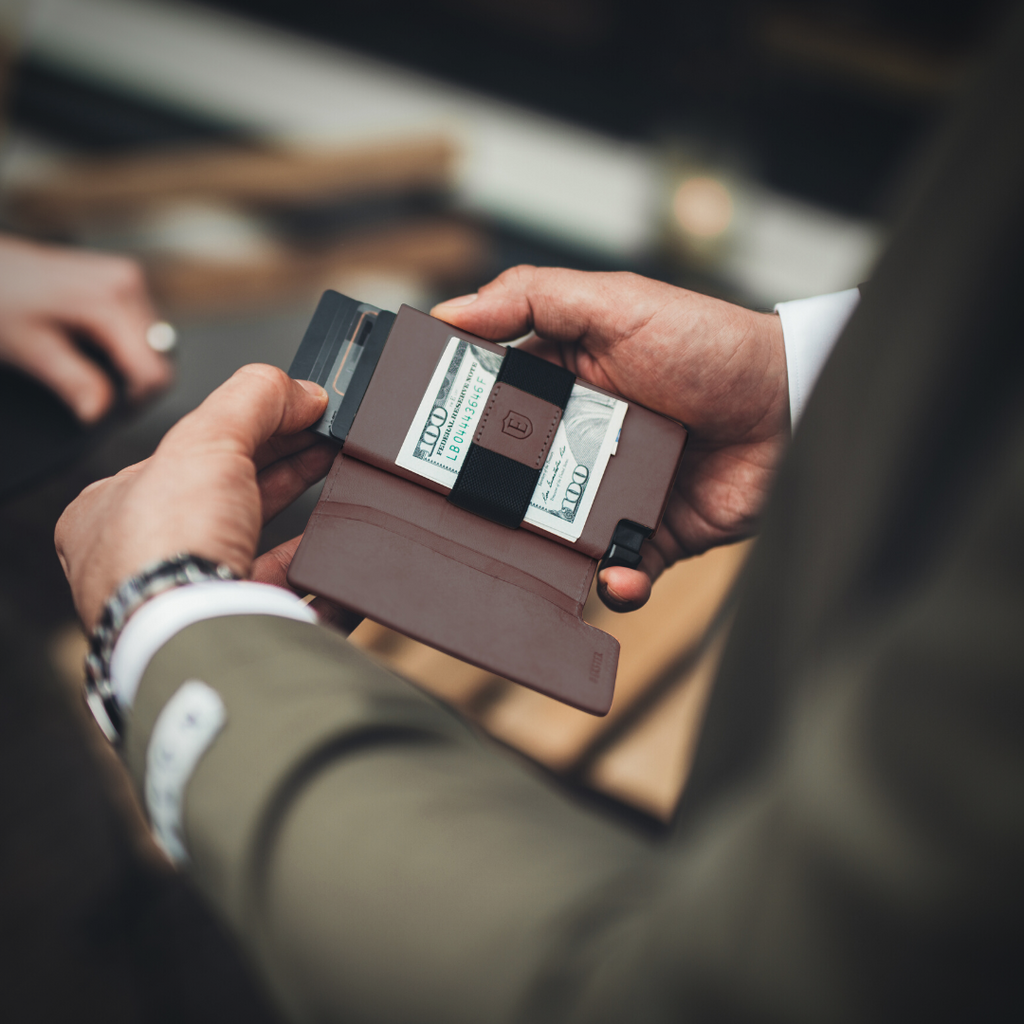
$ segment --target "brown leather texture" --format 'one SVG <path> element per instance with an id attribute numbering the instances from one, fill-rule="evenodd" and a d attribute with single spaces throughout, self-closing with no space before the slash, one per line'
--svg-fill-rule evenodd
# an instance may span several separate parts
<path id="1" fill-rule="evenodd" d="M 499 382 L 493 386 L 473 441 L 484 448 L 535 469 L 542 469 L 561 418 L 562 410 L 557 406 L 512 386 Z"/>
<path id="2" fill-rule="evenodd" d="M 619 649 L 615 638 L 583 622 L 581 615 L 598 563 L 620 518 L 630 519 L 653 530 L 659 525 L 687 438 L 683 426 L 631 403 L 625 417 L 617 454 L 611 458 L 581 538 L 573 545 L 527 525 L 513 531 L 450 504 L 445 497 L 446 489 L 395 466 L 395 459 L 439 358 L 452 335 L 498 352 L 501 347 L 463 332 L 404 305 L 400 310 L 343 450 L 335 461 L 288 574 L 292 585 L 332 600 L 426 644 L 593 714 L 605 714 L 611 704 Z M 546 435 L 551 425 L 515 403 L 510 394 L 506 413 L 515 411 L 531 420 L 532 432 Z"/>

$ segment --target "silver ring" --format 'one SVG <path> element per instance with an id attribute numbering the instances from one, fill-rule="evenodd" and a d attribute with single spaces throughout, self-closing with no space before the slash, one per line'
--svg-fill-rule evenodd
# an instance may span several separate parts
<path id="1" fill-rule="evenodd" d="M 177 331 L 170 323 L 163 321 L 157 321 L 150 325 L 146 333 L 146 341 L 151 349 L 159 353 L 167 353 L 173 350 L 177 344 Z"/>

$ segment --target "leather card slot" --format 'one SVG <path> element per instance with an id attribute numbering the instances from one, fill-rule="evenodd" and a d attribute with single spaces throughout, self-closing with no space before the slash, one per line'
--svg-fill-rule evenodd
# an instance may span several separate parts
<path id="1" fill-rule="evenodd" d="M 427 549 L 452 559 L 467 567 L 499 581 L 530 593 L 566 612 L 578 617 L 584 603 L 516 567 L 487 556 L 391 514 L 367 506 L 333 501 L 318 508 L 317 514 L 335 518 L 366 523 L 405 538 Z"/>

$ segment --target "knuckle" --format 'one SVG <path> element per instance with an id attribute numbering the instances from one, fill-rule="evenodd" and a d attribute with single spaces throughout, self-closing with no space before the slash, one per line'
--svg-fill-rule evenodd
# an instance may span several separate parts
<path id="1" fill-rule="evenodd" d="M 479 289 L 480 292 L 488 292 L 493 290 L 522 288 L 536 270 L 531 264 L 520 264 L 505 270 L 486 285 Z"/>
<path id="2" fill-rule="evenodd" d="M 504 292 L 506 296 L 525 295 L 531 291 L 539 268 L 529 264 L 519 264 L 505 270 L 491 281 L 478 289 L 478 293 L 489 298 L 501 298 Z"/>
<path id="3" fill-rule="evenodd" d="M 498 280 L 510 284 L 525 286 L 529 284 L 536 274 L 538 269 L 536 266 L 528 264 L 520 264 L 509 269 L 499 276 Z"/>

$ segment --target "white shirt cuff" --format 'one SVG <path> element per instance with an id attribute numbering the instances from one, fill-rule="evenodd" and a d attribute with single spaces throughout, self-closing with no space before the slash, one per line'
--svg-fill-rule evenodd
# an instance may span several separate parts
<path id="1" fill-rule="evenodd" d="M 112 652 L 110 668 L 112 688 L 118 703 L 126 709 L 132 706 L 141 679 L 151 659 L 163 645 L 184 628 L 202 620 L 223 616 L 256 614 L 271 615 L 312 623 L 318 622 L 315 613 L 300 598 L 277 586 L 245 581 L 210 581 L 174 588 L 146 602 L 133 614 L 125 626 Z"/>
<path id="2" fill-rule="evenodd" d="M 852 288 L 845 291 L 777 304 L 774 310 L 779 314 L 783 330 L 789 386 L 791 423 L 794 430 L 825 362 L 859 302 L 860 296 L 859 288 Z"/>

